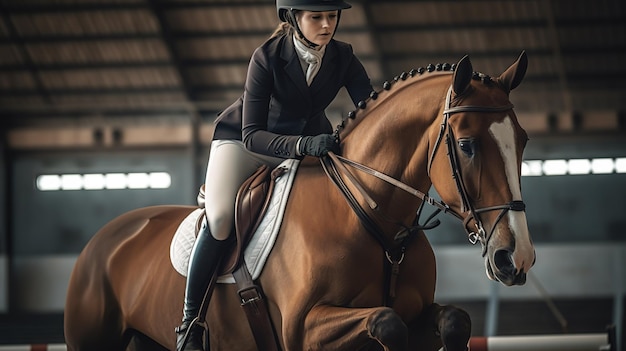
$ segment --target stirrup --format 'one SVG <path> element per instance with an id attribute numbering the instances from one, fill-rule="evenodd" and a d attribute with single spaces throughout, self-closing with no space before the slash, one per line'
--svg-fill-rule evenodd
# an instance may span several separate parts
<path id="1" fill-rule="evenodd" d="M 203 333 L 208 333 L 208 326 L 206 321 L 200 321 L 200 317 L 198 316 L 193 319 L 187 324 L 183 323 L 182 325 L 176 327 L 175 331 L 177 335 L 176 350 L 181 351 L 186 347 L 190 337 L 192 328 L 196 326 L 203 328 Z M 205 338 L 204 336 L 201 338 L 202 348 L 205 349 Z M 178 335 L 184 333 L 182 338 L 182 342 L 179 346 Z"/>

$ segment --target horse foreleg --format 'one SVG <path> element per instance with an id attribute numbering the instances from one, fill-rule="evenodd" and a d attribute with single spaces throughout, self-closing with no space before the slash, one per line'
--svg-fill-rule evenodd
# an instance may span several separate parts
<path id="1" fill-rule="evenodd" d="M 468 345 L 471 334 L 471 320 L 469 314 L 465 311 L 453 305 L 441 305 L 434 303 L 423 312 L 421 317 L 417 322 L 410 325 L 410 338 L 412 346 L 416 346 L 425 347 L 425 349 L 438 350 L 442 344 L 445 351 L 464 351 L 468 350 Z"/>
<path id="2" fill-rule="evenodd" d="M 390 308 L 385 307 L 367 308 L 349 308 L 330 306 L 316 306 L 308 314 L 305 321 L 304 350 L 374 350 L 379 350 L 381 345 L 387 351 L 406 351 L 408 346 L 408 329 L 399 316 Z"/>

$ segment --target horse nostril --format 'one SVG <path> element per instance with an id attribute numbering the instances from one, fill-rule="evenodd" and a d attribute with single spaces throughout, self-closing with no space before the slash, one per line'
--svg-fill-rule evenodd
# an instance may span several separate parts
<path id="1" fill-rule="evenodd" d="M 494 263 L 497 269 L 502 273 L 506 274 L 515 275 L 515 268 L 512 259 L 512 253 L 508 250 L 498 250 L 494 255 Z"/>

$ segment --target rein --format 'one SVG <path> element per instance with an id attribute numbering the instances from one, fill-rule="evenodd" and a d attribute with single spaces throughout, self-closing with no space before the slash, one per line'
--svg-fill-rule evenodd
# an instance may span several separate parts
<path id="1" fill-rule="evenodd" d="M 396 235 L 394 242 L 390 245 L 383 234 L 382 230 L 360 204 L 349 189 L 347 185 L 340 174 L 345 174 L 352 183 L 366 199 L 371 209 L 378 209 L 378 206 L 356 179 L 346 168 L 338 156 L 329 151 L 328 156 L 320 158 L 321 165 L 328 177 L 332 180 L 353 210 L 365 228 L 379 244 L 383 248 L 388 264 L 385 265 L 386 272 L 385 277 L 386 292 L 383 303 L 386 307 L 392 305 L 396 295 L 395 293 L 396 281 L 400 271 L 400 265 L 404 259 L 405 249 L 412 237 L 412 231 L 409 227 L 407 235 Z"/>
<path id="2" fill-rule="evenodd" d="M 418 198 L 441 211 L 450 214 L 459 220 L 463 220 L 463 217 L 458 213 L 452 209 L 446 204 L 431 197 L 425 193 L 406 184 L 388 175 L 357 162 L 343 157 L 330 152 L 329 156 L 336 164 L 340 164 L 344 163 L 367 174 L 374 176 Z M 370 208 L 373 210 L 377 210 L 377 204 L 371 200 Z M 350 174 L 349 178 L 352 180 L 353 184 L 357 183 L 356 179 Z M 364 197 L 369 198 L 369 195 L 363 193 Z M 357 188 L 364 189 L 360 186 L 357 186 Z"/>
<path id="3" fill-rule="evenodd" d="M 319 158 L 323 168 L 327 175 L 338 188 L 366 229 L 381 246 L 384 250 L 388 261 L 391 265 L 391 276 L 386 278 L 388 291 L 385 298 L 385 305 L 390 307 L 395 296 L 395 281 L 399 271 L 399 265 L 404 258 L 404 251 L 413 233 L 417 230 L 435 228 L 439 223 L 439 220 L 430 225 L 430 221 L 441 212 L 448 214 L 461 221 L 471 244 L 475 244 L 480 240 L 482 247 L 482 256 L 486 255 L 487 245 L 497 224 L 509 210 L 514 211 L 525 211 L 525 205 L 523 201 L 515 200 L 505 204 L 476 209 L 473 205 L 463 180 L 456 147 L 456 140 L 449 124 L 450 116 L 457 113 L 468 112 L 480 112 L 491 113 L 504 112 L 512 109 L 514 105 L 510 104 L 499 106 L 481 106 L 471 105 L 451 107 L 452 85 L 446 97 L 441 126 L 436 142 L 428 162 L 428 174 L 430 170 L 436 152 L 444 137 L 453 177 L 461 199 L 463 212 L 470 212 L 464 217 L 442 201 L 435 200 L 427 194 L 404 183 L 388 175 L 357 162 L 329 152 L 327 156 Z M 358 191 L 367 203 L 371 210 L 378 211 L 378 205 L 367 192 L 345 165 L 349 166 L 386 182 L 422 200 L 413 227 L 408 227 L 398 224 L 408 232 L 403 236 L 398 234 L 390 246 L 381 229 L 357 200 L 349 189 L 342 177 L 343 174 Z M 497 210 L 501 211 L 487 236 L 479 214 Z M 419 218 L 424 202 L 436 208 L 435 212 L 428 218 L 424 225 L 419 226 Z M 477 231 L 468 230 L 468 225 L 471 220 L 475 221 Z"/>

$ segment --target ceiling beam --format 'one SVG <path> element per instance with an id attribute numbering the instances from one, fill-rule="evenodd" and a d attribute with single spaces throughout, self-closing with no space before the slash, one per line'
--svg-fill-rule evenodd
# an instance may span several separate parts
<path id="1" fill-rule="evenodd" d="M 25 67 L 32 77 L 37 92 L 46 104 L 51 104 L 51 99 L 44 85 L 40 75 L 38 69 L 33 60 L 17 30 L 12 20 L 10 12 L 6 9 L 4 4 L 0 1 L 0 11 L 4 25 L 8 32 L 10 41 L 18 52 L 23 61 Z"/>
<path id="2" fill-rule="evenodd" d="M 548 39 L 552 49 L 557 74 L 564 106 L 566 111 L 573 111 L 572 95 L 568 85 L 567 76 L 559 39 L 557 26 L 555 22 L 555 17 L 552 2 L 552 0 L 544 0 L 543 5 L 546 16 L 547 28 L 549 35 Z"/>
<path id="3" fill-rule="evenodd" d="M 66 3 L 52 2 L 47 3 L 43 2 L 33 4 L 29 2 L 23 3 L 15 1 L 10 4 L 6 4 L 5 8 L 10 11 L 17 14 L 57 13 L 70 12 L 101 11 L 140 10 L 145 10 L 147 5 L 143 2 L 130 3 L 122 2 L 113 2 L 109 3 L 93 2 L 84 2 L 80 3 L 70 2 Z M 159 7 L 165 10 L 171 9 L 192 8 L 221 8 L 271 6 L 275 5 L 267 0 L 249 1 L 226 0 L 210 2 L 198 0 L 181 0 L 174 2 L 166 2 L 157 0 Z M 153 3 L 153 0 L 148 1 Z"/>
<path id="4" fill-rule="evenodd" d="M 365 26 L 366 31 L 371 39 L 374 47 L 373 52 L 373 57 L 376 61 L 378 65 L 379 69 L 381 73 L 381 77 L 391 77 L 390 67 L 384 63 L 387 62 L 385 55 L 382 50 L 381 39 L 379 28 L 377 28 L 374 20 L 374 16 L 372 12 L 372 8 L 371 1 L 365 0 L 360 2 L 363 9 L 366 21 Z M 358 56 L 363 60 L 365 58 L 361 55 Z M 342 32 L 345 32 L 342 28 Z"/>
<path id="5" fill-rule="evenodd" d="M 166 46 L 172 61 L 172 65 L 177 71 L 185 94 L 188 101 L 194 101 L 194 92 L 187 73 L 184 69 L 175 43 L 176 38 L 172 32 L 169 23 L 168 23 L 165 10 L 162 6 L 162 1 L 156 0 L 149 0 L 150 7 L 157 19 L 161 30 L 162 38 Z"/>

